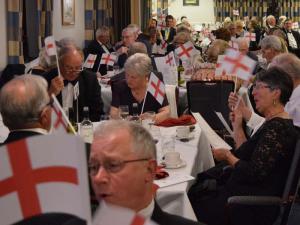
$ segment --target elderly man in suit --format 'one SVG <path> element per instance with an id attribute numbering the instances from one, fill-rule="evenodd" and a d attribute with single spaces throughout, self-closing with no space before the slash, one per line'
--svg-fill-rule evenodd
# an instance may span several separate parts
<path id="1" fill-rule="evenodd" d="M 3 122 L 8 128 L 10 132 L 4 143 L 5 144 L 34 135 L 47 134 L 51 127 L 51 112 L 50 99 L 47 92 L 47 84 L 45 80 L 39 76 L 29 75 L 21 75 L 8 82 L 1 90 L 0 95 L 0 111 L 3 118 Z"/>
<path id="2" fill-rule="evenodd" d="M 118 63 L 121 69 L 122 68 L 123 68 L 126 61 L 128 57 L 128 52 L 130 45 L 131 45 L 136 42 L 138 35 L 135 28 L 133 27 L 127 27 L 122 30 L 122 41 L 116 44 L 115 48 L 119 56 L 118 59 Z"/>
<path id="3" fill-rule="evenodd" d="M 103 103 L 101 97 L 101 88 L 99 84 L 95 73 L 82 69 L 83 57 L 83 53 L 78 47 L 74 46 L 69 46 L 65 47 L 62 47 L 59 53 L 59 65 L 61 76 L 58 76 L 58 70 L 56 69 L 51 70 L 49 73 L 43 74 L 44 78 L 48 81 L 49 87 L 48 94 L 53 94 L 57 96 L 58 99 L 64 108 L 73 108 L 75 113 L 77 109 L 77 104 L 74 93 L 74 89 L 78 84 L 79 88 L 78 105 L 78 109 L 79 121 L 83 120 L 83 107 L 88 105 L 89 109 L 89 116 L 92 121 L 99 121 L 102 114 L 104 114 L 103 109 Z"/>
<path id="4" fill-rule="evenodd" d="M 85 57 L 88 57 L 89 54 L 92 54 L 97 55 L 97 58 L 92 69 L 93 72 L 100 72 L 101 75 L 105 75 L 107 72 L 107 66 L 105 65 L 99 65 L 103 53 L 109 53 L 113 52 L 113 50 L 110 44 L 110 32 L 109 28 L 105 26 L 102 26 L 97 29 L 96 34 L 96 40 L 93 40 L 84 51 L 85 53 Z"/>
<path id="5" fill-rule="evenodd" d="M 284 23 L 284 26 L 283 31 L 284 31 L 286 35 L 286 39 L 288 44 L 287 48 L 288 47 L 289 52 L 293 53 L 299 57 L 300 57 L 300 36 L 299 32 L 293 30 L 293 22 L 291 19 L 287 19 Z"/>
<path id="6" fill-rule="evenodd" d="M 97 199 L 104 202 L 128 208 L 133 210 L 146 218 L 150 218 L 159 224 L 163 225 L 199 224 L 181 217 L 169 214 L 161 210 L 161 209 L 154 199 L 153 182 L 156 169 L 156 149 L 155 144 L 150 134 L 140 125 L 126 121 L 117 121 L 111 120 L 100 124 L 96 129 L 94 136 L 94 140 L 92 144 L 89 162 L 89 170 L 93 188 L 95 192 Z"/>

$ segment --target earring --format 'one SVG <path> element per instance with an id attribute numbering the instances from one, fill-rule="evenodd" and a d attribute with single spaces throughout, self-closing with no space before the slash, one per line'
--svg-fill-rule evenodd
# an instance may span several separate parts
<path id="1" fill-rule="evenodd" d="M 276 103 L 276 100 L 273 100 L 273 104 L 275 107 Z"/>

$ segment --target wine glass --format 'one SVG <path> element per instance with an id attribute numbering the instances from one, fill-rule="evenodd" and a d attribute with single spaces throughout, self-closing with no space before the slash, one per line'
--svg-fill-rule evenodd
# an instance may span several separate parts
<path id="1" fill-rule="evenodd" d="M 120 105 L 119 108 L 119 115 L 121 119 L 122 117 L 122 120 L 126 120 L 129 115 L 129 109 L 128 105 Z"/>

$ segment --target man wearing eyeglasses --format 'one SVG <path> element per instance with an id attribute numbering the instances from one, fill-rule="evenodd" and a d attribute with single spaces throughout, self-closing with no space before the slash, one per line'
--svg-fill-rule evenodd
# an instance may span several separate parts
<path id="1" fill-rule="evenodd" d="M 137 124 L 126 121 L 117 121 L 111 120 L 100 124 L 96 129 L 94 136 L 94 140 L 92 144 L 89 162 L 89 170 L 93 188 L 97 198 L 99 201 L 124 207 L 131 209 L 146 218 L 150 218 L 159 224 L 164 225 L 170 224 L 174 225 L 178 224 L 199 224 L 199 223 L 177 216 L 163 212 L 154 199 L 155 194 L 153 190 L 153 181 L 156 169 L 156 149 L 155 144 L 150 134 L 144 128 Z"/>
<path id="2" fill-rule="evenodd" d="M 101 89 L 99 84 L 95 73 L 82 69 L 83 57 L 83 53 L 78 47 L 74 46 L 67 46 L 61 48 L 59 52 L 59 65 L 61 76 L 58 76 L 58 71 L 56 68 L 48 73 L 43 75 L 48 82 L 49 86 L 48 94 L 54 94 L 57 98 L 64 108 L 73 108 L 75 113 L 77 110 L 77 105 L 76 96 L 74 96 L 74 90 L 75 86 L 79 85 L 78 107 L 79 123 L 83 118 L 83 107 L 88 105 L 89 109 L 89 116 L 91 121 L 99 121 L 102 114 L 104 114 L 103 109 L 103 104 L 101 96 Z"/>
<path id="3" fill-rule="evenodd" d="M 28 74 L 19 76 L 10 81 L 1 89 L 0 96 L 0 110 L 3 120 L 4 125 L 8 126 L 9 133 L 7 138 L 4 143 L 5 144 L 35 135 L 47 134 L 51 127 L 51 106 L 49 105 L 50 99 L 47 92 L 47 84 L 45 80 L 38 76 Z"/>

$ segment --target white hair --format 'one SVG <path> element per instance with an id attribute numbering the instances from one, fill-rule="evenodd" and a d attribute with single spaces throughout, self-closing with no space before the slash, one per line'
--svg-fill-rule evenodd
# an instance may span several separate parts
<path id="1" fill-rule="evenodd" d="M 114 120 L 111 120 L 100 123 L 100 125 L 96 127 L 94 134 L 94 140 L 95 140 L 99 138 L 105 138 L 112 134 L 116 133 L 118 131 L 123 130 L 123 129 L 127 131 L 131 137 L 130 142 L 131 140 L 132 147 L 132 151 L 136 153 L 138 155 L 142 157 L 156 159 L 156 148 L 155 143 L 151 135 L 145 128 L 138 124 L 127 121 Z"/>
<path id="2" fill-rule="evenodd" d="M 151 72 L 153 70 L 152 67 L 151 60 L 149 56 L 145 54 L 141 53 L 136 53 L 128 58 L 126 61 L 124 66 L 125 72 L 131 72 L 137 74 L 141 76 L 148 76 Z"/>

